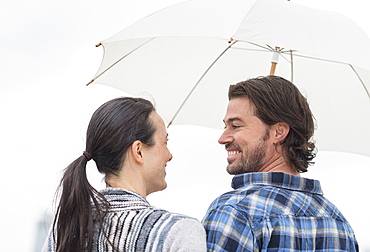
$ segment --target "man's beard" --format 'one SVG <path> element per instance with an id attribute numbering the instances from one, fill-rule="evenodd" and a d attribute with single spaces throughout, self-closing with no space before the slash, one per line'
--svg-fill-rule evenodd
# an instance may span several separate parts
<path id="1" fill-rule="evenodd" d="M 247 150 L 247 153 L 243 152 L 242 151 L 241 156 L 237 162 L 237 163 L 233 164 L 229 164 L 227 167 L 227 172 L 232 175 L 244 174 L 245 173 L 257 172 L 261 167 L 265 158 L 266 154 L 267 144 L 266 142 L 269 137 L 269 132 L 270 131 L 266 130 L 265 135 L 259 140 L 261 140 L 259 144 L 254 148 L 250 150 Z M 239 150 L 241 150 L 239 146 L 231 144 L 230 146 Z"/>

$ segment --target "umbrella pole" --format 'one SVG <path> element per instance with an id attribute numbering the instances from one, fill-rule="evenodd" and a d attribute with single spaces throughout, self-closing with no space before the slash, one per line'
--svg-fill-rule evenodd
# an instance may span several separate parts
<path id="1" fill-rule="evenodd" d="M 275 73 L 277 63 L 273 62 L 272 62 L 270 70 L 270 75 L 274 75 Z"/>
<path id="2" fill-rule="evenodd" d="M 280 47 L 275 47 L 275 49 L 273 51 L 273 55 L 271 63 L 270 74 L 271 75 L 275 75 L 276 66 L 278 62 L 279 56 L 280 51 L 279 53 L 279 51 Z"/>

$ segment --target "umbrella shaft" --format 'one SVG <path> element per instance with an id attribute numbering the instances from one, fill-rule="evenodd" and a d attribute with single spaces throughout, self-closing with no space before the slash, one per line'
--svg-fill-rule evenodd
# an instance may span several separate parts
<path id="1" fill-rule="evenodd" d="M 277 63 L 273 62 L 272 61 L 270 71 L 270 75 L 274 75 L 275 73 Z"/>

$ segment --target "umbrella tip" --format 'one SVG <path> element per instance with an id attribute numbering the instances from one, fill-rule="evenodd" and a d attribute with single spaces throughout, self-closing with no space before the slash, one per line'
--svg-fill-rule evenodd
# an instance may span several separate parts
<path id="1" fill-rule="evenodd" d="M 95 80 L 93 79 L 88 83 L 85 85 L 88 86 Z"/>
<path id="2" fill-rule="evenodd" d="M 99 43 L 94 46 L 98 47 L 102 44 L 100 43 Z"/>
<path id="3" fill-rule="evenodd" d="M 233 40 L 233 38 L 230 38 L 228 41 L 228 43 L 231 43 Z"/>

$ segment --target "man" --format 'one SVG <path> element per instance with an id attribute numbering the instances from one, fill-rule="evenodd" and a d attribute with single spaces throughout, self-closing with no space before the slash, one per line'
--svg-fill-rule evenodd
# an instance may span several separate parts
<path id="1" fill-rule="evenodd" d="M 300 177 L 300 173 L 305 172 L 315 156 L 315 145 L 311 140 L 314 130 L 314 119 L 306 100 L 292 83 L 280 77 L 274 76 L 254 78 L 229 87 L 229 102 L 224 120 L 225 129 L 218 142 L 225 145 L 228 154 L 228 173 L 235 175 L 232 182 L 233 191 L 221 195 L 211 204 L 202 222 L 207 232 L 207 241 L 208 251 L 359 251 L 353 230 L 338 209 L 324 197 L 318 181 Z"/>

